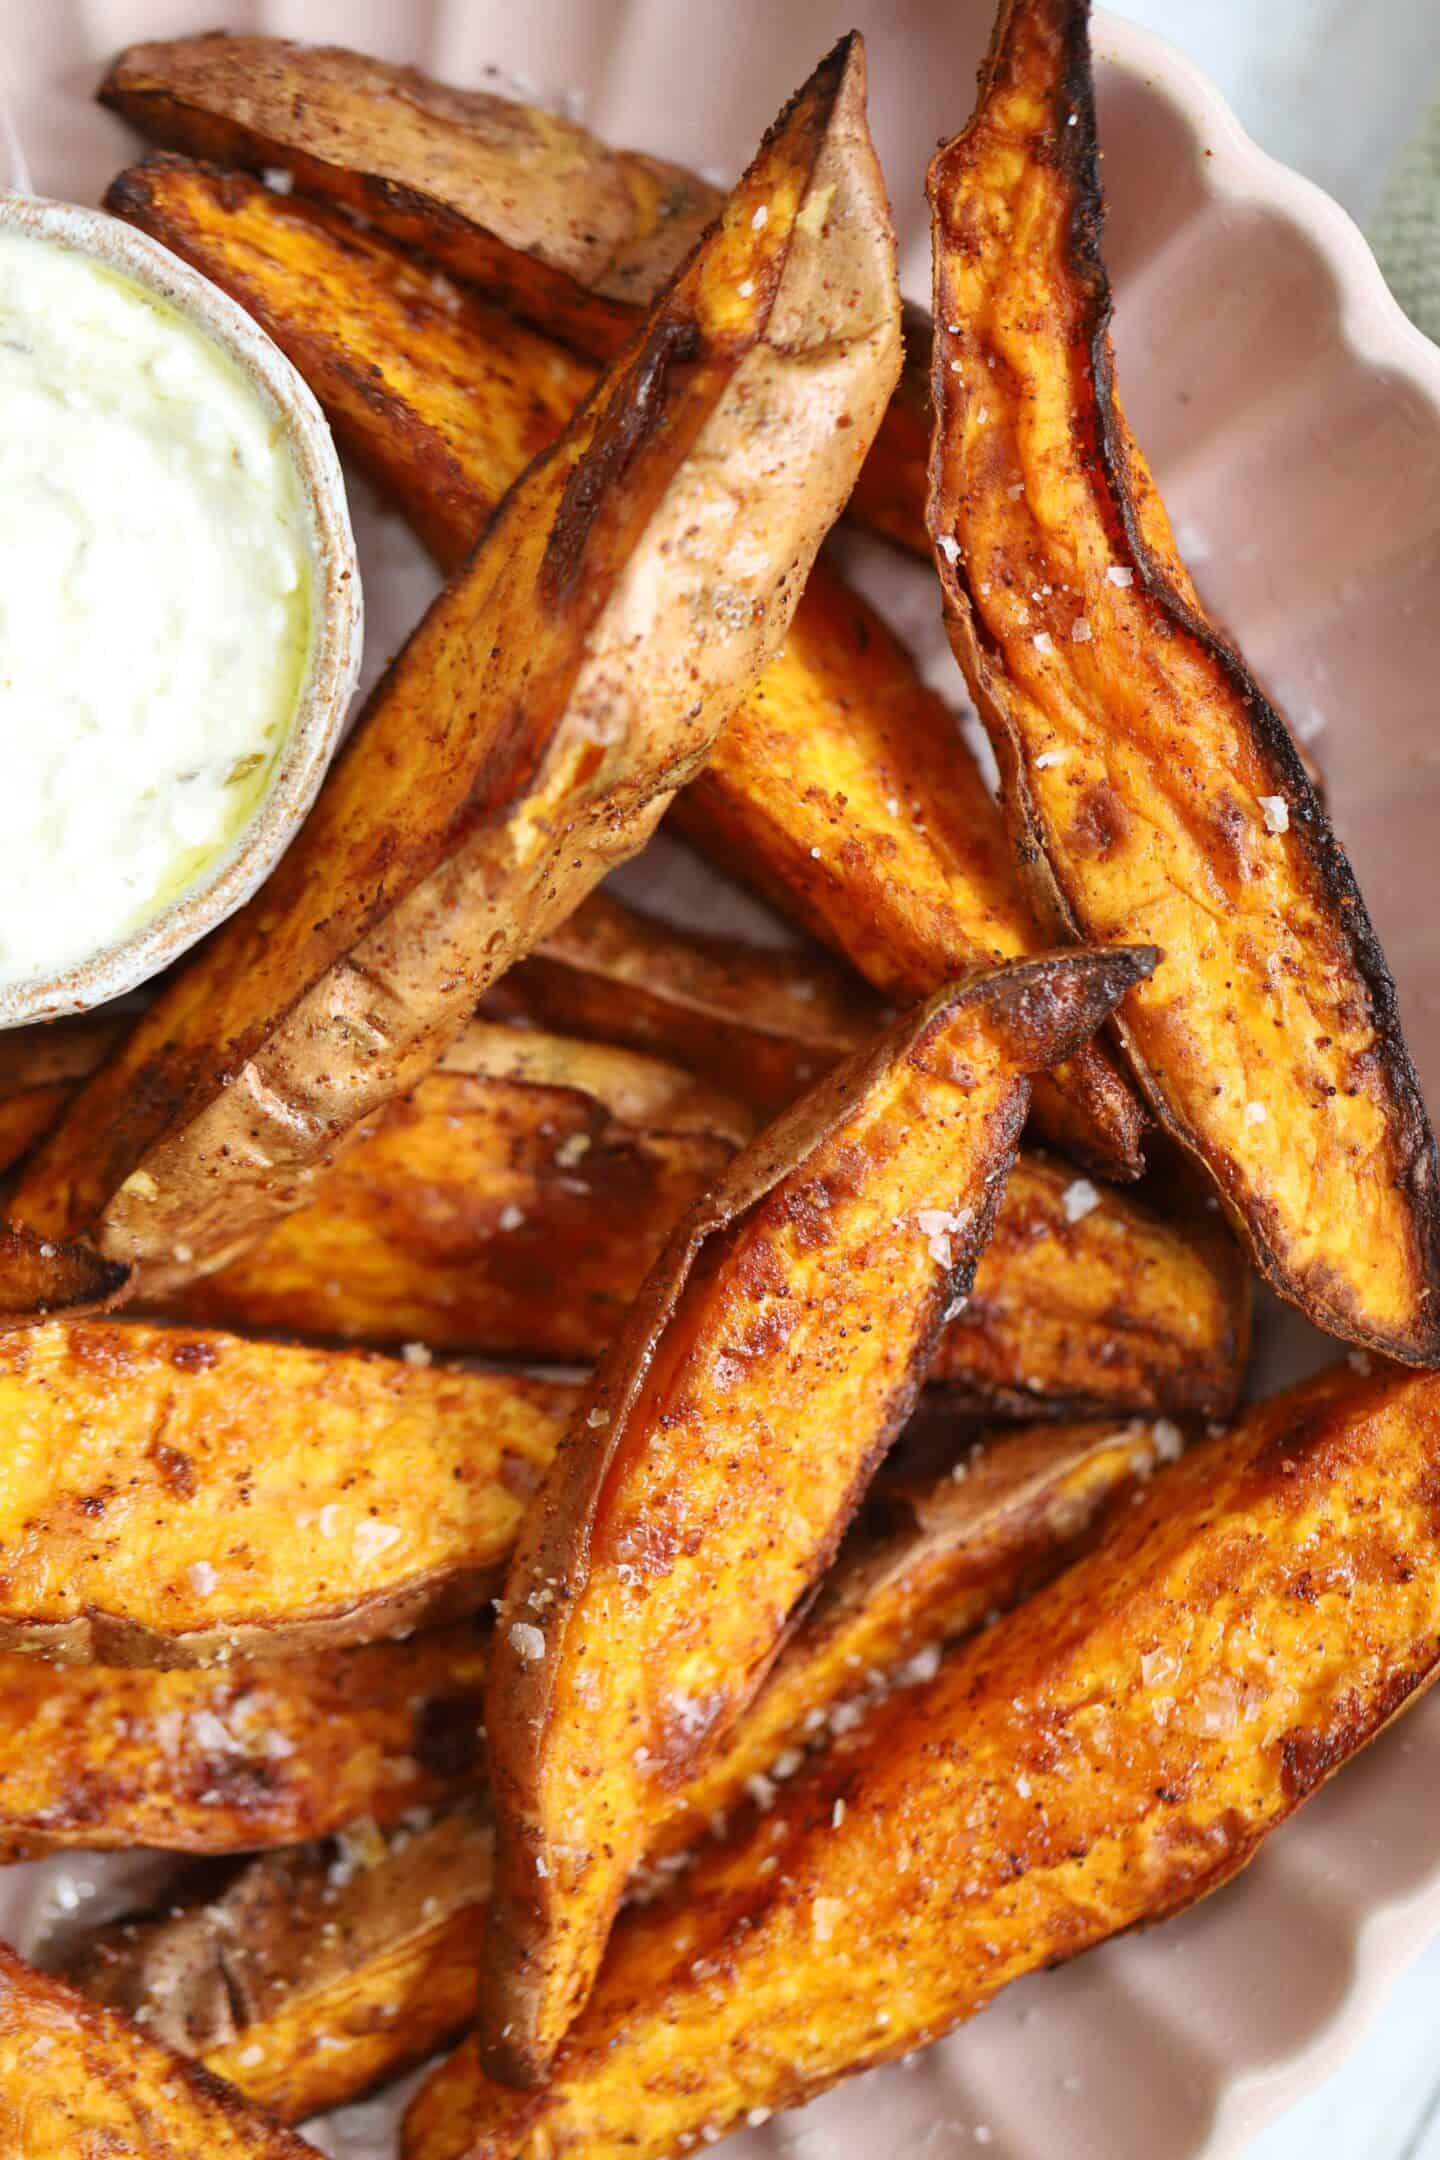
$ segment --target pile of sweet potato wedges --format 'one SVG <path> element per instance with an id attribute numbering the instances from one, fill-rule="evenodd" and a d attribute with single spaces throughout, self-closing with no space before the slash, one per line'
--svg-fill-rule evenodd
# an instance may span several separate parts
<path id="1" fill-rule="evenodd" d="M 1434 1144 L 1365 905 L 1286 727 L 1201 606 L 1114 385 L 1086 0 L 1003 0 L 973 118 L 933 160 L 934 320 L 902 310 L 858 36 L 822 59 L 729 193 L 546 113 L 340 52 L 219 34 L 121 54 L 100 96 L 156 147 L 115 179 L 108 203 L 229 290 L 281 346 L 448 581 L 372 694 L 304 829 L 268 885 L 134 1015 L 10 1036 L 1 1055 L 0 1853 L 153 1846 L 191 1857 L 160 1908 L 94 1931 L 53 1975 L 0 1950 L 0 2142 L 8 2153 L 303 2154 L 292 2125 L 454 2045 L 405 2118 L 404 2160 L 642 2160 L 690 2150 L 945 2033 L 1017 1976 L 1192 1903 L 1432 1679 L 1440 1645 L 1440 1223 Z M 994 795 L 945 704 L 820 546 L 843 513 L 923 555 L 1001 775 Z M 596 888 L 661 822 L 789 919 L 774 950 L 684 931 Z M 1349 1348 L 1316 1380 L 1246 1405 L 1252 1273 Z"/>

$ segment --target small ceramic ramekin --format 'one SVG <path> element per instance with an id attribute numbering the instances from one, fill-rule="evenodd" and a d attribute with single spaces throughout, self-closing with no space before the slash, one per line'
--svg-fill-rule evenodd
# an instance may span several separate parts
<path id="1" fill-rule="evenodd" d="M 363 638 L 362 591 L 343 478 L 330 430 L 311 392 L 287 358 L 247 314 L 208 280 L 153 240 L 100 211 L 0 191 L 0 228 L 72 249 L 134 279 L 175 307 L 229 355 L 285 429 L 310 511 L 314 601 L 311 654 L 286 741 L 265 792 L 238 833 L 175 900 L 62 973 L 0 988 L 0 1029 L 85 1010 L 132 990 L 163 969 L 249 899 L 265 880 L 304 820 L 337 746 L 359 671 Z"/>

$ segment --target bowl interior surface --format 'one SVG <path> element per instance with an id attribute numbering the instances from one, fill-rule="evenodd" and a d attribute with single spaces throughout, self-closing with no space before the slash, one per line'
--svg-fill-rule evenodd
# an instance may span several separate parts
<path id="1" fill-rule="evenodd" d="M 1421 1074 L 1440 1101 L 1440 940 L 1434 927 L 1432 841 L 1440 806 L 1440 757 L 1428 722 L 1440 673 L 1440 360 L 1398 316 L 1353 226 L 1315 190 L 1262 157 L 1189 65 L 1147 35 L 1100 17 L 1096 35 L 1120 385 L 1204 594 L 1316 756 L 1395 972 Z M 1383 1980 L 1440 1920 L 1440 1702 L 1408 1719 L 1279 1834 L 1241 1881 L 1182 1920 L 1009 1990 L 979 2022 L 904 2066 L 873 2074 L 726 2147 L 740 2159 L 863 2160 L 879 2151 L 1032 2160 L 1103 2152 L 1108 2160 L 1218 2160 L 1321 2072 L 1378 2001 Z M 872 117 L 893 196 L 906 291 L 927 298 L 930 248 L 921 189 L 929 149 L 964 121 L 991 13 L 988 0 L 893 0 L 854 9 L 835 0 L 699 0 L 679 17 L 667 0 L 431 0 L 400 10 L 388 0 L 236 0 L 228 25 L 344 42 L 454 78 L 560 99 L 604 134 L 729 175 L 823 48 L 857 17 L 870 42 Z M 88 102 L 101 65 L 125 41 L 213 26 L 202 0 L 74 0 L 0 17 L 0 71 L 40 188 L 93 197 L 135 148 L 123 125 Z M 371 627 L 367 674 L 411 627 L 434 579 L 408 533 L 355 491 Z M 957 704 L 963 698 L 928 573 L 873 546 L 852 549 L 867 581 Z M 31 1940 L 73 1862 L 0 1874 L 0 1926 Z M 1270 1310 L 1263 1325 L 1258 1370 L 1267 1387 L 1332 1354 L 1307 1328 Z M 394 2111 L 362 2110 L 329 2134 L 348 2160 L 389 2160 Z M 713 894 L 661 879 L 670 906 L 718 928 Z M 630 877 L 656 898 L 657 856 Z"/>

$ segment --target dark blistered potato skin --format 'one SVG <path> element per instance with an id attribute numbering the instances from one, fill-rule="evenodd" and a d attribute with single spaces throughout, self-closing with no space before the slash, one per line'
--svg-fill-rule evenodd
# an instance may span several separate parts
<path id="1" fill-rule="evenodd" d="M 356 210 L 374 227 L 439 263 L 499 304 L 596 361 L 614 357 L 721 205 L 723 194 L 692 172 L 635 153 L 611 150 L 592 135 L 548 112 L 478 91 L 456 91 L 408 70 L 333 48 L 308 50 L 277 39 L 213 36 L 133 47 L 115 61 L 98 95 L 153 141 L 225 164 L 289 170 L 300 190 Z M 929 323 L 921 310 L 906 309 L 907 365 L 850 502 L 853 514 L 914 552 L 927 553 L 924 512 L 930 421 L 928 385 Z"/>
<path id="2" fill-rule="evenodd" d="M 59 1981 L 37 1972 L 0 1944 L 0 2150 L 18 2160 L 109 2160 L 109 2156 L 141 2155 L 146 2160 L 308 2160 L 313 2148 L 244 2101 L 233 2087 L 149 2040 L 125 2018 L 92 2003 Z"/>
<path id="3" fill-rule="evenodd" d="M 936 238 L 935 443 L 929 516 L 951 637 L 996 747 L 1016 839 L 1048 904 L 1083 941 L 1151 937 L 1166 958 L 1117 1016 L 1121 1037 L 1158 1120 L 1202 1163 L 1270 1285 L 1328 1331 L 1419 1365 L 1440 1361 L 1440 1218 L 1435 1151 L 1388 972 L 1350 869 L 1286 727 L 1231 648 L 1206 620 L 1114 388 L 1093 95 L 1083 0 L 1006 0 L 972 125 L 936 158 L 929 177 Z"/>
<path id="4" fill-rule="evenodd" d="M 1440 1379 L 1385 1369 L 1367 1377 L 1343 1367 L 1266 1404 L 1159 1476 L 1089 1558 L 946 1660 L 930 1686 L 901 1694 L 780 1790 L 773 1808 L 701 1859 L 671 1902 L 621 1921 L 595 1992 L 540 2094 L 519 2095 L 482 2079 L 473 2042 L 416 2099 L 406 2127 L 405 2160 L 660 2160 L 707 2126 L 723 2134 L 754 2108 L 792 2106 L 849 2073 L 910 2052 L 981 2009 L 1008 1981 L 1192 1903 L 1242 1868 L 1265 1836 L 1432 1680 L 1440 1647 Z"/>
<path id="5" fill-rule="evenodd" d="M 668 1244 L 576 1410 L 564 1447 L 526 1521 L 508 1580 L 486 1704 L 499 1845 L 484 1976 L 487 2037 L 508 2074 L 535 2079 L 586 1993 L 628 1873 L 677 1792 L 753 1697 L 795 1611 L 830 1558 L 875 1466 L 911 1410 L 948 1301 L 968 1288 L 1002 1188 L 1028 1095 L 1026 1076 L 1085 1040 L 1153 954 L 1050 955 L 952 985 L 840 1068 L 765 1130 Z"/>
<path id="6" fill-rule="evenodd" d="M 998 812 L 948 707 L 922 682 L 910 657 L 858 595 L 823 565 L 811 576 L 785 645 L 729 720 L 700 779 L 677 800 L 676 814 L 695 838 L 851 961 L 886 997 L 909 1003 L 966 967 L 1020 956 L 1046 944 Z M 272 194 L 253 181 L 162 156 L 119 176 L 107 203 L 187 258 L 257 315 L 306 376 L 348 444 L 378 475 L 446 568 L 461 560 L 544 426 L 559 431 L 558 402 L 578 399 L 585 372 L 561 350 L 471 302 L 437 299 L 426 276 L 373 234 L 352 242 L 342 221 Z M 1059 1147 L 1120 1177 L 1139 1173 L 1144 1117 L 1109 1051 L 1090 1043 L 1059 1073 L 1036 1082 L 1035 1119 Z M 549 1024 L 583 1033 L 580 976 L 548 951 L 501 984 L 499 996 L 532 994 Z M 746 1056 L 759 1089 L 769 1075 L 773 1109 L 802 1083 L 758 1029 Z M 603 1019 L 642 1024 L 641 999 L 662 985 L 632 969 L 625 991 L 596 992 Z M 777 1001 L 760 990 L 746 1004 L 756 1019 Z M 694 995 L 687 1039 L 704 1053 Z M 592 965 L 600 938 L 585 941 Z"/>
<path id="7" fill-rule="evenodd" d="M 448 1797 L 476 1774 L 484 1644 L 471 1623 L 416 1638 L 257 1664 L 235 1662 L 197 1672 L 54 1665 L 24 1656 L 0 1656 L 0 1719 L 8 1740 L 0 1766 L 0 1857 L 9 1862 L 63 1849 L 123 1849 L 136 1846 L 213 1855 L 288 1845 L 326 1836 L 362 1815 L 384 1824 Z"/>
<path id="8" fill-rule="evenodd" d="M 136 1265 L 151 1293 L 218 1264 L 303 1197 L 306 1180 L 369 1114 L 412 1086 L 459 1034 L 484 989 L 563 918 L 610 867 L 639 848 L 781 636 L 817 545 L 842 505 L 899 369 L 900 345 L 893 234 L 866 125 L 864 51 L 853 38 L 837 47 L 798 94 L 629 355 L 618 360 L 551 450 L 531 465 L 376 689 L 302 831 L 263 891 L 192 959 L 77 1098 L 24 1172 L 13 1202 L 19 1218 L 47 1231 L 93 1224 L 108 1256 Z M 826 219 L 801 222 L 812 188 L 825 195 Z M 695 529 L 706 533 L 703 563 L 681 541 Z"/>

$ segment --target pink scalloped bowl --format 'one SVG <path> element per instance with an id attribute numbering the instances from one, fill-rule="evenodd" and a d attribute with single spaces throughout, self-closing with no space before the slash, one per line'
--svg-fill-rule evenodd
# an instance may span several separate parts
<path id="1" fill-rule="evenodd" d="M 1147 33 L 1102 17 L 1096 31 L 1121 383 L 1201 585 L 1324 768 L 1335 811 L 1392 960 L 1421 1069 L 1440 1090 L 1440 940 L 1435 930 L 1433 836 L 1440 828 L 1440 738 L 1431 724 L 1440 672 L 1440 356 L 1400 315 L 1358 233 L 1334 203 L 1256 149 L 1197 70 Z M 1392 1732 L 1273 1840 L 1244 1878 L 1188 1917 L 1015 1988 L 975 2024 L 905 2066 L 872 2075 L 733 2143 L 736 2159 L 866 2160 L 877 2153 L 1035 2160 L 1090 2153 L 1114 2160 L 1221 2160 L 1331 2067 L 1381 2002 L 1386 1984 L 1440 1921 L 1440 1697 Z M 230 0 L 229 26 L 343 40 L 469 83 L 497 69 L 531 93 L 563 100 L 604 134 L 725 173 L 737 168 L 770 116 L 852 12 L 827 0 L 692 0 L 683 17 L 663 0 L 414 0 L 281 0 L 258 6 Z M 88 101 L 104 59 L 128 40 L 213 26 L 215 0 L 57 0 L 53 6 L 0 9 L 0 87 L 36 189 L 93 200 L 130 149 L 125 130 Z M 855 11 L 870 34 L 874 122 L 894 195 L 906 289 L 924 299 L 930 274 L 921 182 L 927 149 L 966 117 L 989 0 L 891 0 Z M 138 1863 L 75 1859 L 0 1872 L 0 1930 L 33 1945 L 78 1907 L 88 1919 L 114 1903 Z M 373 667 L 409 628 L 432 584 L 410 536 L 355 489 Z M 950 694 L 960 696 L 925 570 L 864 547 L 862 570 Z M 382 2101 L 312 2133 L 344 2160 L 389 2160 L 395 2107 Z M 1318 1340 L 1270 1312 L 1262 1335 L 1259 1380 L 1267 1388 L 1317 1360 Z"/>

